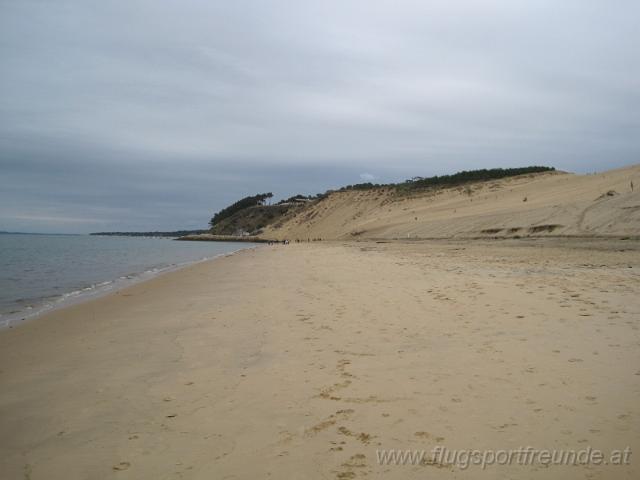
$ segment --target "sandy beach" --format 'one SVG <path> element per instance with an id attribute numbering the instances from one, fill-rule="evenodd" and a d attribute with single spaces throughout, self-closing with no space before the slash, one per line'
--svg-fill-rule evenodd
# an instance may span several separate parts
<path id="1" fill-rule="evenodd" d="M 388 1 L 263 1 L 97 2 L 4 1 L 0 7 L 0 55 L 3 67 L 0 112 L 0 480 L 640 480 L 640 28 L 640 2 Z"/>
<path id="2" fill-rule="evenodd" d="M 111 295 L 64 309 L 0 333 L 0 470 L 6 479 L 235 479 L 258 478 L 326 479 L 377 478 L 637 478 L 640 473 L 640 258 L 638 241 L 544 240 L 482 242 L 350 243 L 336 242 L 264 246 L 160 276 Z M 462 467 L 450 463 L 425 461 L 418 465 L 379 465 L 377 449 L 423 449 L 429 451 L 438 444 L 449 449 L 510 449 L 525 446 L 546 449 L 631 449 L 629 465 L 503 465 Z"/>

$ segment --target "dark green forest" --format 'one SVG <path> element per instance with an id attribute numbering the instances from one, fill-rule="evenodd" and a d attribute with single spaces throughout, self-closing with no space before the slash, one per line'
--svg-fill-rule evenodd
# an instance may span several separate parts
<path id="1" fill-rule="evenodd" d="M 211 219 L 209 223 L 212 228 L 217 223 L 226 218 L 230 217 L 237 212 L 250 207 L 264 204 L 265 200 L 273 197 L 273 193 L 270 192 L 264 193 L 246 197 L 217 212 Z"/>

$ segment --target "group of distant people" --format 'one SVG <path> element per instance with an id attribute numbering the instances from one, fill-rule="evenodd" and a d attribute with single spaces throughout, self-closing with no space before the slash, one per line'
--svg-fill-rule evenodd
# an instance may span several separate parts
<path id="1" fill-rule="evenodd" d="M 268 245 L 272 245 L 279 244 L 287 245 L 291 242 L 290 241 L 286 239 L 280 241 L 270 240 L 268 241 Z"/>
<path id="2" fill-rule="evenodd" d="M 285 239 L 280 241 L 270 240 L 268 241 L 268 245 L 273 245 L 278 244 L 289 245 L 291 240 Z M 320 241 L 323 239 L 319 238 L 309 238 L 305 241 L 310 242 Z M 304 242 L 304 240 L 296 239 L 295 238 L 295 242 L 298 243 Z"/>

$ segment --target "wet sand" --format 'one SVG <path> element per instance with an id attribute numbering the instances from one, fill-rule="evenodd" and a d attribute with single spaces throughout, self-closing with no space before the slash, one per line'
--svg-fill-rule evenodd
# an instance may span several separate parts
<path id="1" fill-rule="evenodd" d="M 3 478 L 54 479 L 369 478 L 637 478 L 640 474 L 640 248 L 635 241 L 546 240 L 494 242 L 322 243 L 265 246 L 173 272 L 96 300 L 70 307 L 0 333 L 0 470 Z M 431 449 L 438 444 L 449 449 L 507 449 L 525 446 L 549 449 L 631 449 L 630 465 L 526 466 L 471 466 L 465 470 L 449 463 L 427 461 L 419 465 L 378 465 L 376 449 Z"/>

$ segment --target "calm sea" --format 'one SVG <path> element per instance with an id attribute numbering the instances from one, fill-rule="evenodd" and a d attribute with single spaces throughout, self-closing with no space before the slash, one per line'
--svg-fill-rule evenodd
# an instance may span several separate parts
<path id="1" fill-rule="evenodd" d="M 167 238 L 118 237 L 79 235 L 28 235 L 0 234 L 0 328 L 62 305 L 108 292 L 172 269 L 255 245 L 250 243 L 196 242 L 175 241 Z"/>

